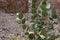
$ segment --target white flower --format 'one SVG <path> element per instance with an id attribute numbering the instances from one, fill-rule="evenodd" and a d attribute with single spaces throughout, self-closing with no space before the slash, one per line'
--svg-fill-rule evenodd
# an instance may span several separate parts
<path id="1" fill-rule="evenodd" d="M 16 13 L 16 15 L 19 15 L 19 13 Z"/>
<path id="2" fill-rule="evenodd" d="M 17 18 L 15 19 L 18 21 L 21 19 Z"/>
<path id="3" fill-rule="evenodd" d="M 50 3 L 47 3 L 46 8 L 49 9 L 50 9 L 50 5 L 51 7 Z"/>
<path id="4" fill-rule="evenodd" d="M 40 36 L 43 40 L 45 37 L 44 35 L 40 35 Z"/>

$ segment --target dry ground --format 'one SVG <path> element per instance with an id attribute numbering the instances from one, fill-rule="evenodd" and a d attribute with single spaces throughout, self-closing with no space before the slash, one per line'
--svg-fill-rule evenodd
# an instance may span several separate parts
<path id="1" fill-rule="evenodd" d="M 14 14 L 8 14 L 1 12 L 0 13 L 0 40 L 10 40 L 9 35 L 13 35 L 12 34 L 20 36 L 20 39 L 22 35 L 22 28 L 20 26 L 16 21 L 16 15 Z M 21 40 L 22 40 L 23 39 L 21 39 Z"/>

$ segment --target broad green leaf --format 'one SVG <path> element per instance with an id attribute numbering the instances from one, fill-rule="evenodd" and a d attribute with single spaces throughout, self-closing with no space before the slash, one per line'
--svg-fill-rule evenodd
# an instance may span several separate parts
<path id="1" fill-rule="evenodd" d="M 52 18 L 56 19 L 57 17 L 56 11 L 54 9 L 52 12 Z"/>
<path id="2" fill-rule="evenodd" d="M 45 9 L 45 5 L 42 5 L 40 6 L 43 11 Z"/>
<path id="3" fill-rule="evenodd" d="M 18 16 L 20 20 L 21 19 L 23 18 L 23 13 L 21 12 L 20 11 Z"/>

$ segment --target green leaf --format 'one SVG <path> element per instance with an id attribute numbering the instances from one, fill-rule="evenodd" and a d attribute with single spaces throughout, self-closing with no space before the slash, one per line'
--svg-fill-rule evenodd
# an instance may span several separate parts
<path id="1" fill-rule="evenodd" d="M 23 13 L 21 12 L 20 11 L 18 16 L 20 20 L 21 19 L 23 18 Z"/>
<path id="2" fill-rule="evenodd" d="M 57 37 L 53 35 L 47 40 L 55 40 Z"/>
<path id="3" fill-rule="evenodd" d="M 43 4 L 40 6 L 42 10 L 46 10 L 46 5 Z"/>
<path id="4" fill-rule="evenodd" d="M 38 0 L 32 0 L 32 13 L 35 14 L 36 12 L 36 1 Z"/>
<path id="5" fill-rule="evenodd" d="M 53 21 L 53 18 L 49 18 L 49 19 Z"/>
<path id="6" fill-rule="evenodd" d="M 43 11 L 42 14 L 43 17 L 46 17 L 48 15 L 47 11 Z"/>
<path id="7" fill-rule="evenodd" d="M 48 32 L 44 29 L 43 28 L 41 34 L 45 36 L 47 38 L 48 37 L 47 33 Z"/>
<path id="8" fill-rule="evenodd" d="M 32 8 L 32 14 L 35 14 L 36 12 L 36 8 Z"/>
<path id="9" fill-rule="evenodd" d="M 33 21 L 35 19 L 37 15 L 35 13 L 31 18 Z"/>
<path id="10" fill-rule="evenodd" d="M 32 3 L 32 8 L 36 8 L 36 7 L 35 3 Z"/>
<path id="11" fill-rule="evenodd" d="M 25 29 L 26 29 L 26 25 L 24 24 L 22 24 L 22 28 Z"/>
<path id="12" fill-rule="evenodd" d="M 42 4 L 45 4 L 46 6 L 46 0 L 44 0 Z"/>
<path id="13" fill-rule="evenodd" d="M 52 12 L 52 18 L 56 19 L 57 17 L 56 11 L 54 9 Z"/>
<path id="14" fill-rule="evenodd" d="M 32 0 L 32 3 L 36 3 L 37 0 Z"/>
<path id="15" fill-rule="evenodd" d="M 35 8 L 35 5 L 33 3 L 32 8 Z"/>
<path id="16" fill-rule="evenodd" d="M 27 32 L 25 32 L 25 35 L 29 35 L 29 33 Z"/>
<path id="17" fill-rule="evenodd" d="M 41 13 L 40 9 L 39 11 L 38 9 L 38 13 Z"/>
<path id="18" fill-rule="evenodd" d="M 22 22 L 20 23 L 24 24 L 25 23 L 25 19 L 22 19 Z"/>
<path id="19" fill-rule="evenodd" d="M 37 40 L 45 40 L 43 39 L 42 39 L 38 34 L 38 36 Z"/>

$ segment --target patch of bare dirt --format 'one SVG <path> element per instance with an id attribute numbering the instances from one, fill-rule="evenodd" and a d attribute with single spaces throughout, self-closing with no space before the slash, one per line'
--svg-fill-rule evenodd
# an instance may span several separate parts
<path id="1" fill-rule="evenodd" d="M 21 26 L 16 22 L 16 15 L 14 14 L 8 14 L 1 12 L 0 13 L 0 40 L 10 40 L 10 38 L 8 37 L 10 34 L 14 34 L 15 35 L 20 36 L 21 39 L 22 30 Z"/>

